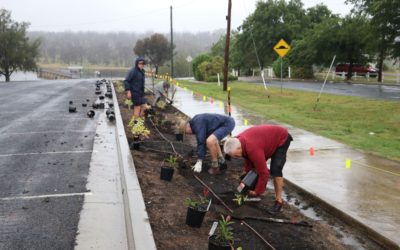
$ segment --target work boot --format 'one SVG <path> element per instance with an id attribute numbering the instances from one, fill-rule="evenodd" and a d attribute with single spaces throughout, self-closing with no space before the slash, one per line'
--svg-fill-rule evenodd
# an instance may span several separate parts
<path id="1" fill-rule="evenodd" d="M 221 174 L 221 171 L 219 167 L 211 167 L 208 169 L 208 173 L 211 175 L 217 175 Z"/>
<path id="2" fill-rule="evenodd" d="M 211 166 L 208 171 L 210 173 L 208 174 L 215 175 L 220 174 L 221 172 L 220 170 L 218 161 L 212 161 Z"/>
<path id="3" fill-rule="evenodd" d="M 282 210 L 283 205 L 283 201 L 281 202 L 280 202 L 276 200 L 273 206 L 269 211 L 269 213 L 273 214 L 274 215 L 280 213 Z"/>

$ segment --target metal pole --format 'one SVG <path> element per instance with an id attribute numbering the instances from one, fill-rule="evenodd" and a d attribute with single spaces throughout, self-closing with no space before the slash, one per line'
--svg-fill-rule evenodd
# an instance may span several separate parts
<path id="1" fill-rule="evenodd" d="M 171 33 L 170 31 L 171 35 L 170 33 L 171 39 L 171 43 L 170 47 L 171 45 L 170 51 L 171 49 L 171 78 L 175 77 L 174 76 L 174 69 L 173 52 L 174 48 L 173 47 L 173 17 L 172 6 L 170 6 L 170 27 Z"/>
<path id="2" fill-rule="evenodd" d="M 281 94 L 282 92 L 283 78 L 283 69 L 282 71 L 283 67 L 283 64 L 282 66 L 283 62 L 282 57 L 280 58 L 281 60 L 281 68 L 280 72 L 281 78 Z"/>
<path id="3" fill-rule="evenodd" d="M 223 86 L 223 91 L 227 91 L 228 86 L 227 88 L 228 74 L 229 56 L 230 34 L 231 24 L 231 13 L 232 1 L 230 0 L 228 0 L 228 15 L 226 16 L 227 22 L 226 43 L 225 46 L 224 69 L 224 73 Z"/>

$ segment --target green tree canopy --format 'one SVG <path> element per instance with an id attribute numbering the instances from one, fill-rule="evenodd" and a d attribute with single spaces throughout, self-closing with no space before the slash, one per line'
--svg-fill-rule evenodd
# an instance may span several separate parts
<path id="1" fill-rule="evenodd" d="M 379 72 L 378 81 L 382 81 L 383 62 L 386 57 L 391 57 L 393 58 L 400 57 L 400 42 L 396 42 L 396 38 L 400 37 L 400 0 L 347 0 L 348 3 L 354 4 L 353 12 L 367 15 L 367 17 L 371 19 L 371 23 L 372 27 L 370 31 L 376 35 L 372 42 L 374 46 L 376 54 L 378 55 L 378 62 Z"/>
<path id="2" fill-rule="evenodd" d="M 150 64 L 156 68 L 156 73 L 158 73 L 158 67 L 164 64 L 166 60 L 170 59 L 170 44 L 166 37 L 161 34 L 156 33 L 149 37 L 138 40 L 134 48 L 134 53 L 139 56 L 142 56 L 148 59 Z"/>
<path id="3" fill-rule="evenodd" d="M 34 70 L 37 68 L 36 61 L 38 54 L 38 49 L 40 45 L 40 41 L 38 40 L 30 41 L 26 34 L 26 30 L 30 24 L 23 22 L 19 23 L 12 20 L 10 12 L 4 9 L 0 9 L 0 75 L 4 75 L 7 82 L 10 82 L 10 77 L 16 70 L 27 71 Z"/>

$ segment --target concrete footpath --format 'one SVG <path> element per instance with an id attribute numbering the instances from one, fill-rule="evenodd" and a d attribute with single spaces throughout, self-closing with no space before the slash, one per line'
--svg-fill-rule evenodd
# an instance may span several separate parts
<path id="1" fill-rule="evenodd" d="M 363 232 L 384 246 L 391 249 L 400 249 L 400 162 L 392 161 L 353 149 L 343 144 L 286 124 L 282 124 L 288 128 L 294 139 L 289 149 L 288 158 L 284 171 L 285 179 L 319 201 L 332 213 Z M 177 88 L 174 105 L 183 112 L 190 117 L 200 113 L 214 113 L 227 114 L 227 103 L 210 98 L 181 88 Z M 235 120 L 237 125 L 233 133 L 234 136 L 252 125 L 277 122 L 260 118 L 260 117 L 248 111 L 232 106 L 232 116 Z M 314 150 L 314 155 L 309 154 L 311 146 Z"/>

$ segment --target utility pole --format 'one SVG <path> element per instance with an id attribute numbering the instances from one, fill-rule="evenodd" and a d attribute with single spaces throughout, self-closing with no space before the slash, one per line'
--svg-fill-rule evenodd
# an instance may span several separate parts
<path id="1" fill-rule="evenodd" d="M 171 78 L 175 77 L 174 76 L 174 68 L 173 55 L 174 57 L 173 52 L 174 48 L 173 47 L 173 19 L 172 6 L 170 6 L 170 26 L 171 32 L 170 30 L 171 35 L 170 33 L 171 39 L 170 38 L 171 42 L 171 43 L 170 47 L 171 45 L 170 51 L 171 49 Z"/>
<path id="2" fill-rule="evenodd" d="M 225 47 L 224 66 L 224 74 L 223 87 L 223 91 L 227 91 L 228 86 L 227 88 L 228 74 L 229 56 L 230 37 L 231 29 L 231 13 L 232 1 L 230 0 L 228 0 L 228 16 L 226 16 L 227 24 L 226 42 Z"/>

